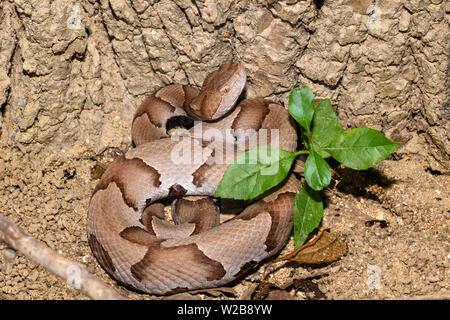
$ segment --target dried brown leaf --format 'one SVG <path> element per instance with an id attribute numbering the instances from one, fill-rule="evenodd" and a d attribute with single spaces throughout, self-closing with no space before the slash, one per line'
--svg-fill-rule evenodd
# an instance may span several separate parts
<path id="1" fill-rule="evenodd" d="M 338 260 L 347 253 L 348 249 L 347 244 L 339 238 L 337 234 L 324 231 L 316 238 L 309 241 L 309 242 L 288 254 L 275 260 L 274 262 L 285 261 L 287 260 L 299 263 L 312 264 L 330 263 Z"/>

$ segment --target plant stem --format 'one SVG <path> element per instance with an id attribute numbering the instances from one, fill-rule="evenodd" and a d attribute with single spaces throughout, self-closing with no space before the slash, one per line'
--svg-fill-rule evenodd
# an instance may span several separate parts
<path id="1" fill-rule="evenodd" d="M 311 131 L 308 130 L 306 133 L 307 139 L 308 139 L 308 143 L 310 148 L 312 147 L 312 136 Z"/>
<path id="2" fill-rule="evenodd" d="M 309 154 L 309 151 L 307 150 L 302 150 L 295 152 L 295 155 L 296 157 L 301 154 Z"/>

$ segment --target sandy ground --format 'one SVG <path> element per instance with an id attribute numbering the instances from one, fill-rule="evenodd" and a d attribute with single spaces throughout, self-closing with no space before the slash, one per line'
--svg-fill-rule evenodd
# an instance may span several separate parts
<path id="1" fill-rule="evenodd" d="M 235 294 L 211 292 L 177 296 L 173 298 L 220 299 L 241 299 L 247 297 L 264 275 L 275 286 L 297 278 L 307 281 L 307 285 L 299 288 L 289 288 L 289 293 L 297 299 L 373 299 L 450 298 L 448 279 L 450 254 L 449 250 L 450 178 L 437 172 L 425 169 L 420 159 L 401 158 L 387 160 L 366 172 L 358 172 L 337 167 L 335 171 L 333 187 L 326 191 L 326 207 L 321 229 L 328 228 L 337 233 L 345 240 L 350 251 L 338 262 L 314 267 L 289 263 L 278 263 L 268 269 L 264 264 L 230 286 Z M 157 297 L 132 292 L 119 285 L 107 275 L 94 258 L 87 243 L 85 219 L 88 202 L 96 181 L 92 176 L 91 170 L 98 160 L 107 163 L 107 159 L 75 159 L 49 147 L 32 146 L 0 150 L 0 210 L 12 221 L 55 250 L 69 258 L 87 265 L 88 269 L 107 283 L 132 299 L 153 299 Z M 51 274 L 22 255 L 18 253 L 11 262 L 5 261 L 4 255 L 0 254 L 0 299 L 88 299 L 84 295 L 68 287 L 64 281 Z M 293 247 L 292 238 L 282 253 L 288 253 Z M 6 245 L 0 242 L 0 252 L 5 252 Z"/>

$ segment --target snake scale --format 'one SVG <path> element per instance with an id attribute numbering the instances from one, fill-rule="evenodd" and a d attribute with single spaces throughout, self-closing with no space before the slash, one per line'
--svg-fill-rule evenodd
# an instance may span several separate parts
<path id="1" fill-rule="evenodd" d="M 105 270 L 121 283 L 138 291 L 156 294 L 170 294 L 189 290 L 221 286 L 235 279 L 259 262 L 277 253 L 284 245 L 291 232 L 293 198 L 299 187 L 298 182 L 292 174 L 273 192 L 246 207 L 242 212 L 224 223 L 219 223 L 219 211 L 212 197 L 230 163 L 240 154 L 250 148 L 250 136 L 257 137 L 260 145 L 264 134 L 267 145 L 273 142 L 272 132 L 278 132 L 279 147 L 293 152 L 297 146 L 297 136 L 295 126 L 286 109 L 280 105 L 263 98 L 239 100 L 247 79 L 243 66 L 238 63 L 226 63 L 207 76 L 201 88 L 178 84 L 168 85 L 147 96 L 135 113 L 132 125 L 132 138 L 136 146 L 114 161 L 105 171 L 94 190 L 89 204 L 87 221 L 88 241 L 95 256 Z M 164 220 L 164 199 L 174 199 L 171 210 L 174 224 Z M 182 134 L 169 136 L 167 129 L 175 123 L 186 127 Z"/>

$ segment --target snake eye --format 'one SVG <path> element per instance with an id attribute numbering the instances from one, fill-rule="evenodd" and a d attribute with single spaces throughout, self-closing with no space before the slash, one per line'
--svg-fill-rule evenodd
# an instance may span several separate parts
<path id="1" fill-rule="evenodd" d="M 229 86 L 225 86 L 221 88 L 220 91 L 221 94 L 228 94 L 226 93 L 230 92 L 231 88 Z"/>

